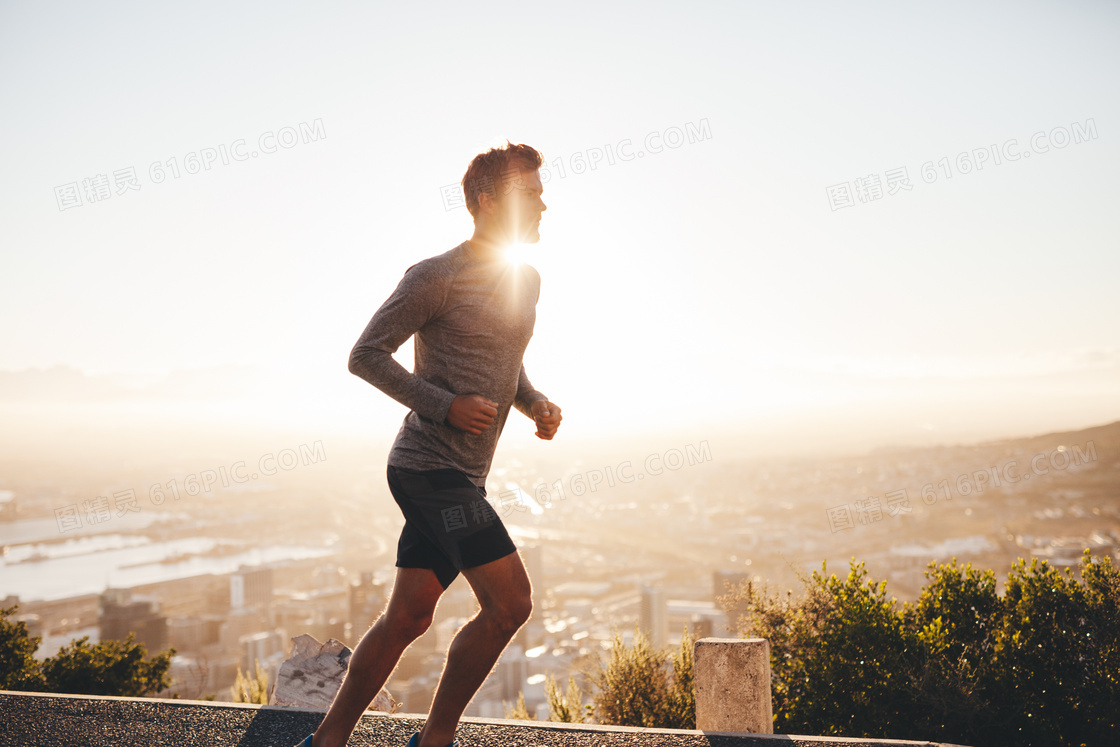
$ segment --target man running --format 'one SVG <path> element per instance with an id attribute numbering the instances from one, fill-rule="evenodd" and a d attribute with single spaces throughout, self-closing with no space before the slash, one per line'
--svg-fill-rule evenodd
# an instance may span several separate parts
<path id="1" fill-rule="evenodd" d="M 347 675 L 319 729 L 302 743 L 308 747 L 343 747 L 360 717 L 387 680 L 405 649 L 430 627 L 438 598 L 461 571 L 477 597 L 481 610 L 454 637 L 424 728 L 411 737 L 408 747 L 441 747 L 458 744 L 453 735 L 464 710 L 532 609 L 530 580 L 503 523 L 486 500 L 485 481 L 511 406 L 534 421 L 538 438 L 552 440 L 562 420 L 561 409 L 532 387 L 521 362 L 534 327 L 540 280 L 535 268 L 507 261 L 505 251 L 515 243 L 538 243 L 540 218 L 545 208 L 539 171 L 544 159 L 532 146 L 508 144 L 477 155 L 461 180 L 467 206 L 474 220 L 473 237 L 451 250 L 411 266 L 390 297 L 374 315 L 351 352 L 348 369 L 409 408 L 388 457 L 387 483 L 406 520 L 398 545 L 396 580 L 386 609 L 360 641 L 351 658 Z M 415 334 L 415 371 L 410 374 L 391 355 Z"/>

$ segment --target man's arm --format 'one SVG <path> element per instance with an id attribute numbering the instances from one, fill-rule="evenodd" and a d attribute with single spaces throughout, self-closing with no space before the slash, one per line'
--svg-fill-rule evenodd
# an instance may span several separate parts
<path id="1" fill-rule="evenodd" d="M 537 426 L 536 436 L 544 440 L 551 440 L 555 434 L 562 420 L 561 409 L 554 403 L 550 402 L 546 396 L 533 388 L 522 365 L 519 376 L 518 389 L 514 403 L 518 410 L 533 420 Z"/>
<path id="2" fill-rule="evenodd" d="M 409 268 L 393 293 L 372 317 L 350 354 L 348 369 L 410 409 L 438 423 L 443 423 L 456 396 L 408 371 L 393 358 L 393 353 L 439 311 L 446 294 L 446 281 L 421 264 Z"/>
<path id="3" fill-rule="evenodd" d="M 514 401 L 514 407 L 531 419 L 536 419 L 532 408 L 534 402 L 541 401 L 547 401 L 547 397 L 535 389 L 527 376 L 523 362 L 519 372 L 518 386 Z M 537 289 L 537 302 L 539 302 L 541 282 L 540 276 L 536 269 L 528 265 L 524 265 L 525 270 L 531 274 L 531 278 Z"/>
<path id="4" fill-rule="evenodd" d="M 528 417 L 533 419 L 532 406 L 533 403 L 540 400 L 547 400 L 546 396 L 535 389 L 527 376 L 523 363 L 519 373 L 518 387 L 514 402 L 514 406 L 522 413 Z"/>

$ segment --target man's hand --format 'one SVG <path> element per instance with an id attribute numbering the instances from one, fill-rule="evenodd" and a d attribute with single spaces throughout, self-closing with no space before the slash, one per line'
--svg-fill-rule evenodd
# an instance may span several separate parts
<path id="1" fill-rule="evenodd" d="M 456 396 L 445 419 L 451 426 L 475 435 L 479 435 L 491 426 L 496 416 L 498 404 L 478 394 Z"/>
<path id="2" fill-rule="evenodd" d="M 536 436 L 544 440 L 552 440 L 562 420 L 561 409 L 553 403 L 546 400 L 538 400 L 533 403 L 531 407 L 533 418 L 537 426 Z"/>

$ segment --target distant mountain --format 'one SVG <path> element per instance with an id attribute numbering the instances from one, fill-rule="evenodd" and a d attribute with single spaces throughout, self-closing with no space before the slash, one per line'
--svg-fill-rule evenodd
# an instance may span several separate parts
<path id="1" fill-rule="evenodd" d="M 1120 463 L 1116 460 L 1120 457 L 1120 421 L 1111 423 L 1079 430 L 1054 432 L 1030 437 L 987 441 L 976 447 L 999 446 L 1035 453 L 1044 453 L 1059 446 L 1069 446 L 1075 444 L 1083 446 L 1091 442 L 1100 460 L 1107 466 Z"/>

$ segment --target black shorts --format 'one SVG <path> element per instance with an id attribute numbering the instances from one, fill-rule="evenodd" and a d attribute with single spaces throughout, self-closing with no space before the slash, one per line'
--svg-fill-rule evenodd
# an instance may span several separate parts
<path id="1" fill-rule="evenodd" d="M 463 569 L 483 565 L 516 552 L 516 548 L 502 522 L 487 499 L 485 489 L 477 486 L 463 473 L 452 468 L 422 471 L 411 470 L 390 465 L 387 470 L 388 485 L 406 520 L 399 540 L 396 566 L 404 568 L 425 568 L 433 570 L 445 590 Z"/>

